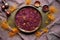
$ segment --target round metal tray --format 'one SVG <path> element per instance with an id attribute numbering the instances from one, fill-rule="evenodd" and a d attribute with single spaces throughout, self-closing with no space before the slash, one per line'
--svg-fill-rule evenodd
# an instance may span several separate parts
<path id="1" fill-rule="evenodd" d="M 35 8 L 31 6 L 25 6 L 21 8 L 20 8 L 15 15 L 15 18 L 17 17 L 16 16 L 20 10 L 26 8 L 30 8 L 34 9 L 39 13 L 40 13 L 40 20 L 39 24 L 34 30 L 30 31 L 22 29 L 18 24 L 17 26 L 16 20 L 16 19 L 15 19 L 15 23 L 19 30 L 26 33 L 31 33 L 36 31 L 37 30 L 38 30 L 41 25 L 42 19 L 42 15 L 41 15 L 40 11 Z"/>

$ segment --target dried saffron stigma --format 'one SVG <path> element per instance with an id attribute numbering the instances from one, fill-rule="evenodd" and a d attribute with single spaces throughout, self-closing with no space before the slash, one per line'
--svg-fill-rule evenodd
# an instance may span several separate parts
<path id="1" fill-rule="evenodd" d="M 41 21 L 41 15 L 39 11 L 33 7 L 29 6 L 24 6 L 26 7 L 21 8 L 17 13 L 15 17 L 15 21 L 17 26 L 19 26 L 19 28 L 24 30 L 25 31 L 32 31 L 38 29 L 39 25 L 40 27 Z"/>

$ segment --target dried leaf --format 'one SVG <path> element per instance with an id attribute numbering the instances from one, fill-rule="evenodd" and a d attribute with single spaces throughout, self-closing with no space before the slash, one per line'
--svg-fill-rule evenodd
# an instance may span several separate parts
<path id="1" fill-rule="evenodd" d="M 12 37 L 16 35 L 17 34 L 13 32 L 9 32 L 9 37 Z"/>
<path id="2" fill-rule="evenodd" d="M 31 1 L 32 0 L 24 0 L 26 1 L 26 5 L 30 5 Z"/>
<path id="3" fill-rule="evenodd" d="M 58 10 L 53 6 L 50 6 L 49 9 L 50 13 L 54 13 Z"/>
<path id="4" fill-rule="evenodd" d="M 51 14 L 49 14 L 47 15 L 50 20 L 54 21 L 55 19 L 55 17 Z"/>
<path id="5" fill-rule="evenodd" d="M 35 34 L 36 37 L 40 37 L 42 33 L 38 31 L 35 33 Z"/>
<path id="6" fill-rule="evenodd" d="M 18 33 L 20 31 L 16 28 L 12 28 L 12 30 L 14 33 Z"/>

